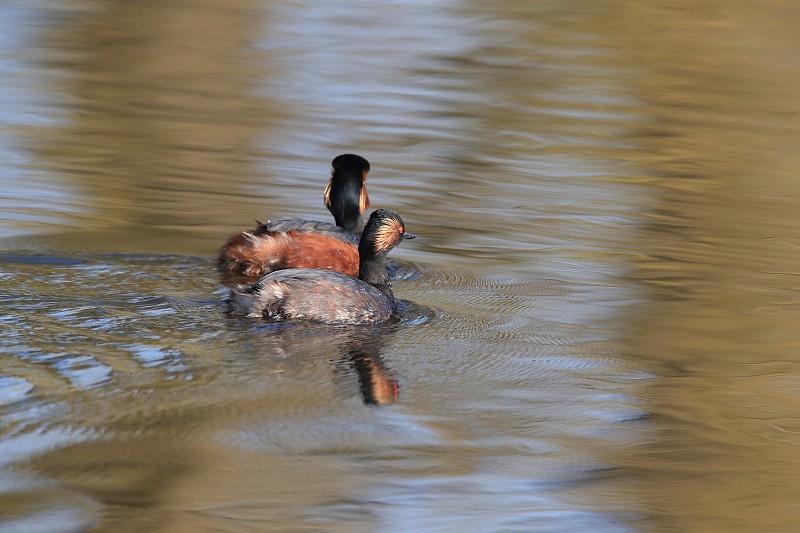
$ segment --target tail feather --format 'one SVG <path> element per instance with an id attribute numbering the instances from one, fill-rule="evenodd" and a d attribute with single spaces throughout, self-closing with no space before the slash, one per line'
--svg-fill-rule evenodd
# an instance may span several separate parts
<path id="1" fill-rule="evenodd" d="M 285 291 L 281 283 L 268 281 L 264 283 L 260 281 L 253 285 L 238 285 L 231 288 L 227 301 L 227 313 L 235 315 L 254 317 L 266 317 L 274 319 L 282 316 Z"/>
<path id="2" fill-rule="evenodd" d="M 245 232 L 233 236 L 224 247 L 217 262 L 221 270 L 246 276 L 258 276 L 284 267 L 283 263 L 290 249 L 290 238 L 284 234 L 258 236 L 251 233 Z"/>

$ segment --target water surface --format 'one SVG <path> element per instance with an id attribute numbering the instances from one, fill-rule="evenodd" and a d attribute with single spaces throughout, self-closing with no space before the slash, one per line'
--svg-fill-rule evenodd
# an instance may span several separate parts
<path id="1" fill-rule="evenodd" d="M 396 531 L 521 532 L 792 531 L 800 527 L 797 403 L 800 220 L 797 216 L 800 9 L 791 2 L 562 2 L 344 2 L 332 8 L 298 0 L 278 5 L 250 0 L 129 2 L 37 0 L 4 4 L 0 42 L 0 302 L 0 531 L 68 532 L 181 531 Z M 402 300 L 397 319 L 377 327 L 278 326 L 226 315 L 213 255 L 227 236 L 259 219 L 288 215 L 328 220 L 321 196 L 333 157 L 346 151 L 361 154 L 373 163 L 368 184 L 373 206 L 395 208 L 418 238 L 393 251 L 396 295 Z"/>

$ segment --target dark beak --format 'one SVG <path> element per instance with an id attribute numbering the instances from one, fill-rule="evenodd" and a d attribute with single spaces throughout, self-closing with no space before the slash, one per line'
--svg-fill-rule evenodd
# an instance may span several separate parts
<path id="1" fill-rule="evenodd" d="M 417 237 L 416 234 L 415 234 L 404 232 L 403 234 L 403 238 L 406 239 L 413 239 Z"/>

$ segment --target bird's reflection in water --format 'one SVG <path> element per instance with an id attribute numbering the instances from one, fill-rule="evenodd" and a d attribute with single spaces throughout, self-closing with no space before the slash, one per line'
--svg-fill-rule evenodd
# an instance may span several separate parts
<path id="1" fill-rule="evenodd" d="M 394 372 L 386 366 L 381 356 L 383 349 L 397 331 L 398 324 L 394 322 L 379 325 L 335 326 L 301 323 L 265 323 L 254 328 L 262 335 L 257 336 L 259 343 L 263 342 L 263 353 L 270 352 L 288 358 L 317 353 L 328 358 L 332 364 L 334 384 L 341 390 L 351 390 L 352 378 L 355 373 L 363 402 L 368 405 L 388 405 L 396 403 L 399 398 L 399 385 Z M 252 318 L 236 318 L 235 323 Z"/>
<path id="2" fill-rule="evenodd" d="M 362 397 L 365 403 L 369 405 L 389 405 L 397 402 L 399 397 L 399 387 L 396 377 L 391 369 L 387 368 L 380 354 L 385 342 L 396 329 L 391 325 L 381 327 L 363 328 L 343 346 L 346 360 L 357 375 Z"/>

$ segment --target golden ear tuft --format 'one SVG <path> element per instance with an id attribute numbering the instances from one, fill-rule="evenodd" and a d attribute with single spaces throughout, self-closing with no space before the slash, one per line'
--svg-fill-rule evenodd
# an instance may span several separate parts
<path id="1" fill-rule="evenodd" d="M 376 249 L 380 251 L 390 249 L 397 244 L 400 235 L 403 233 L 404 229 L 401 223 L 397 220 L 393 219 L 388 219 L 376 230 Z"/>
<path id="2" fill-rule="evenodd" d="M 332 182 L 333 180 L 331 179 L 328 184 L 324 192 L 324 204 L 327 208 L 331 209 L 331 203 L 330 194 L 332 186 Z"/>
<path id="3" fill-rule="evenodd" d="M 366 187 L 365 185 L 362 185 L 362 188 L 360 192 L 359 203 L 359 212 L 362 213 L 369 207 L 370 203 Z"/>

